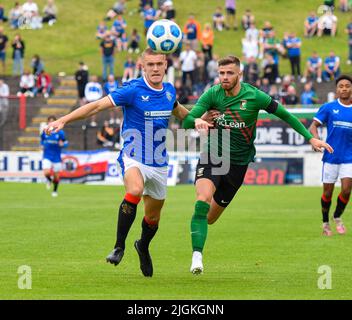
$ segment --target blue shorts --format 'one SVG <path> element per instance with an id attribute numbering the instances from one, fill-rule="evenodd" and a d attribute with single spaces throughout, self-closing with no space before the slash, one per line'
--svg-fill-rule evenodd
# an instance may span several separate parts
<path id="1" fill-rule="evenodd" d="M 2 51 L 0 51 L 0 60 L 5 61 L 6 59 L 6 52 Z"/>

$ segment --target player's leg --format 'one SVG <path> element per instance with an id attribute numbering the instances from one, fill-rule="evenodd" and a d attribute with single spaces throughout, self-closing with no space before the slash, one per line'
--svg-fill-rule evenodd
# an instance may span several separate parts
<path id="1" fill-rule="evenodd" d="M 59 163 L 53 163 L 53 173 L 54 171 L 53 178 L 53 190 L 52 195 L 53 197 L 57 197 L 58 195 L 58 188 L 60 180 L 59 177 L 59 173 L 61 170 L 62 169 L 61 162 Z"/>
<path id="2" fill-rule="evenodd" d="M 43 172 L 46 179 L 46 184 L 47 190 L 50 190 L 52 181 L 51 174 L 51 161 L 47 159 L 43 159 L 42 164 Z"/>
<path id="3" fill-rule="evenodd" d="M 118 215 L 117 229 L 116 242 L 113 250 L 110 255 L 105 259 L 109 262 L 115 265 L 119 264 L 124 254 L 125 245 L 125 241 L 127 237 L 129 231 L 135 219 L 137 210 L 137 206 L 141 199 L 143 193 L 144 185 L 144 178 L 139 168 L 130 164 L 130 167 L 128 167 L 124 175 L 124 184 L 126 193 L 123 200 L 120 205 Z"/>

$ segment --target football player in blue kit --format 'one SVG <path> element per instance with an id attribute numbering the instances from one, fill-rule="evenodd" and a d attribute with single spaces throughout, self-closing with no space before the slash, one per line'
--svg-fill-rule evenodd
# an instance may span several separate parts
<path id="1" fill-rule="evenodd" d="M 327 142 L 334 148 L 335 152 L 331 154 L 325 151 L 322 159 L 323 163 L 322 181 L 323 183 L 323 194 L 321 198 L 321 202 L 323 219 L 323 235 L 331 236 L 332 232 L 329 223 L 329 211 L 335 184 L 339 177 L 341 180 L 341 191 L 337 199 L 337 204 L 333 217 L 336 225 L 336 229 L 339 234 L 345 234 L 346 230 L 341 218 L 350 197 L 352 186 L 352 103 L 351 99 L 352 95 L 352 77 L 345 75 L 341 75 L 336 81 L 336 92 L 337 100 L 323 105 L 321 107 L 315 116 L 312 124 L 310 130 L 314 137 L 318 138 L 318 127 L 326 124 L 327 130 Z"/>
<path id="2" fill-rule="evenodd" d="M 107 262 L 115 265 L 119 264 L 124 254 L 126 238 L 136 216 L 137 206 L 142 198 L 144 203 L 144 217 L 142 221 L 141 239 L 135 241 L 134 245 L 139 257 L 141 270 L 144 276 L 149 277 L 153 276 L 153 267 L 149 249 L 149 244 L 157 232 L 161 211 L 166 195 L 168 169 L 167 164 L 168 157 L 165 147 L 166 132 L 171 114 L 182 121 L 188 113 L 187 109 L 177 102 L 175 89 L 172 84 L 162 82 L 167 66 L 167 60 L 165 54 L 155 53 L 148 47 L 142 54 L 142 60 L 144 75 L 140 78 L 124 83 L 124 85 L 100 100 L 86 104 L 47 126 L 46 133 L 58 132 L 68 123 L 91 116 L 106 109 L 122 106 L 123 116 L 122 136 L 124 141 L 124 145 L 118 158 L 123 174 L 125 190 L 126 192 L 119 209 L 117 228 L 117 238 L 113 251 L 106 258 Z"/>
<path id="3" fill-rule="evenodd" d="M 42 166 L 45 176 L 47 180 L 47 188 L 49 191 L 53 183 L 53 188 L 52 197 L 58 197 L 58 191 L 57 193 L 59 182 L 59 173 L 62 169 L 61 158 L 61 152 L 63 148 L 67 147 L 68 143 L 63 130 L 60 130 L 54 134 L 47 134 L 43 131 L 41 134 L 41 144 L 43 147 L 43 157 Z M 49 116 L 47 120 L 48 125 L 53 122 L 57 120 L 55 116 Z M 53 177 L 50 175 L 53 170 Z"/>

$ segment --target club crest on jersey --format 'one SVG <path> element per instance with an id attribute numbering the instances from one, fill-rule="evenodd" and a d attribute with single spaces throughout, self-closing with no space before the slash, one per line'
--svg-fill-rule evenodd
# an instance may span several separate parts
<path id="1" fill-rule="evenodd" d="M 171 101 L 173 97 L 173 95 L 168 91 L 166 92 L 166 96 L 169 102 L 170 101 Z"/>
<path id="2" fill-rule="evenodd" d="M 246 106 L 247 100 L 241 100 L 240 103 L 240 110 L 246 110 Z"/>
<path id="3" fill-rule="evenodd" d="M 141 97 L 143 102 L 148 102 L 149 100 L 149 96 L 144 96 L 142 95 Z"/>

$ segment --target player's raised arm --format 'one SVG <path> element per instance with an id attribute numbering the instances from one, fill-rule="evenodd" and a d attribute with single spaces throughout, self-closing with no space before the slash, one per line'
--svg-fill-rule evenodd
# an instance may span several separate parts
<path id="1" fill-rule="evenodd" d="M 68 123 L 87 118 L 102 111 L 106 109 L 113 108 L 114 106 L 109 97 L 105 97 L 99 100 L 86 104 L 79 108 L 51 123 L 44 130 L 46 134 L 50 134 L 53 132 L 57 132 L 63 128 Z"/>

